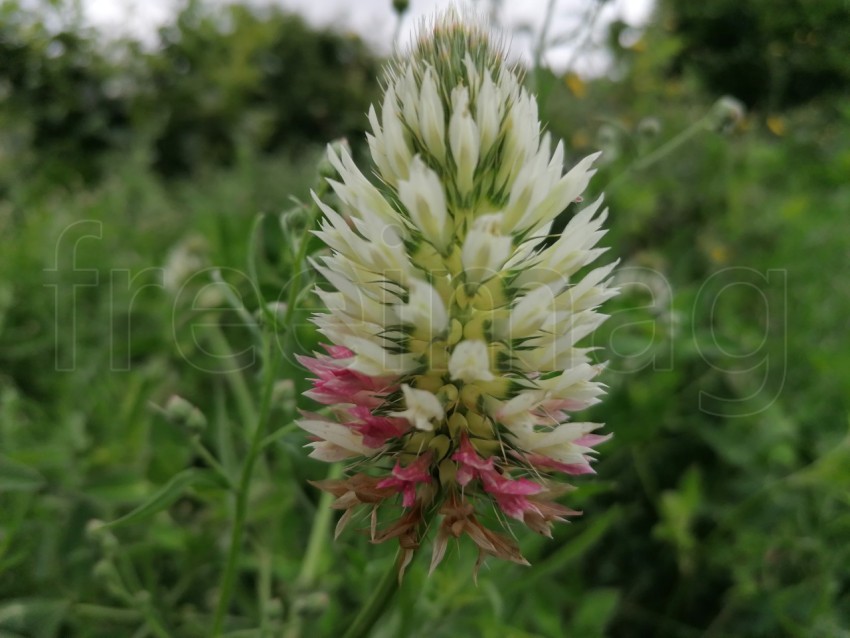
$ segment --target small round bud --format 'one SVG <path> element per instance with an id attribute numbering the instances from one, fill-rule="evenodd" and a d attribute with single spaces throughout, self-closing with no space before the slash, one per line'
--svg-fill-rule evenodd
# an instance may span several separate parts
<path id="1" fill-rule="evenodd" d="M 294 603 L 296 611 L 299 615 L 306 616 L 315 616 L 320 614 L 328 607 L 329 601 L 329 597 L 326 592 L 316 591 L 299 597 Z"/>
<path id="2" fill-rule="evenodd" d="M 207 266 L 209 249 L 208 243 L 203 237 L 196 235 L 189 235 L 172 247 L 168 255 L 162 271 L 163 275 L 163 287 L 172 294 L 178 294 L 182 287 Z"/>
<path id="3" fill-rule="evenodd" d="M 106 582 L 112 579 L 117 575 L 114 566 L 110 560 L 102 559 L 96 563 L 92 571 L 92 573 L 96 579 Z"/>
<path id="4" fill-rule="evenodd" d="M 167 418 L 174 424 L 188 429 L 193 432 L 200 432 L 204 431 L 207 425 L 207 420 L 203 413 L 195 406 L 181 397 L 174 395 L 167 402 L 164 410 Z"/>
<path id="5" fill-rule="evenodd" d="M 302 205 L 297 205 L 285 210 L 280 214 L 279 221 L 281 229 L 288 240 L 292 242 L 292 247 L 296 247 L 301 235 L 310 221 L 311 217 L 308 209 Z"/>
<path id="6" fill-rule="evenodd" d="M 395 11 L 400 17 L 406 12 L 409 7 L 409 0 L 393 0 L 392 4 Z"/>
<path id="7" fill-rule="evenodd" d="M 265 307 L 267 312 L 274 318 L 273 321 L 278 322 L 282 322 L 286 316 L 288 305 L 284 302 L 275 301 L 268 303 Z M 266 315 L 258 309 L 255 313 L 255 317 L 258 321 L 262 322 L 266 319 Z"/>
<path id="8" fill-rule="evenodd" d="M 730 96 L 722 96 L 713 106 L 711 112 L 711 121 L 710 125 L 713 130 L 724 133 L 732 131 L 744 118 L 746 113 L 745 108 L 742 102 L 735 98 Z"/>
<path id="9" fill-rule="evenodd" d="M 207 420 L 203 413 L 197 408 L 193 408 L 185 424 L 188 430 L 194 434 L 200 434 L 204 432 L 207 426 Z"/>
<path id="10" fill-rule="evenodd" d="M 189 417 L 194 406 L 183 398 L 177 395 L 172 395 L 166 403 L 165 410 L 167 417 L 171 420 L 179 422 L 185 422 Z"/>
<path id="11" fill-rule="evenodd" d="M 206 284 L 197 291 L 194 297 L 193 303 L 194 309 L 209 309 L 213 310 L 218 309 L 225 303 L 226 297 L 225 291 L 230 285 L 224 282 L 218 282 L 214 281 Z"/>
<path id="12" fill-rule="evenodd" d="M 271 622 L 282 620 L 284 608 L 282 602 L 279 598 L 272 598 L 267 602 L 266 609 L 266 616 Z"/>
<path id="13" fill-rule="evenodd" d="M 640 136 L 648 139 L 657 137 L 661 131 L 661 123 L 659 119 L 655 117 L 647 117 L 640 120 L 637 125 L 637 132 Z"/>
<path id="14" fill-rule="evenodd" d="M 97 519 L 92 519 L 86 526 L 86 535 L 90 540 L 99 544 L 103 552 L 108 554 L 115 550 L 119 545 L 117 538 L 107 529 L 105 529 L 105 523 Z"/>
<path id="15" fill-rule="evenodd" d="M 151 593 L 145 590 L 141 590 L 136 592 L 133 596 L 137 604 L 141 606 L 145 606 L 149 605 L 151 600 Z"/>
<path id="16" fill-rule="evenodd" d="M 272 390 L 272 400 L 273 404 L 279 406 L 285 411 L 294 411 L 296 404 L 296 395 L 294 383 L 292 379 L 284 379 L 275 383 Z"/>
<path id="17" fill-rule="evenodd" d="M 126 589 L 122 583 L 121 578 L 114 564 L 109 559 L 102 559 L 95 564 L 92 572 L 94 577 L 109 593 L 117 598 L 124 598 L 127 594 Z"/>
<path id="18" fill-rule="evenodd" d="M 86 525 L 85 531 L 88 538 L 92 540 L 97 540 L 103 532 L 104 522 L 98 519 L 91 519 Z"/>
<path id="19" fill-rule="evenodd" d="M 611 163 L 620 157 L 622 144 L 622 133 L 618 128 L 608 123 L 603 123 L 599 128 L 596 135 L 596 145 L 602 152 L 602 163 Z"/>

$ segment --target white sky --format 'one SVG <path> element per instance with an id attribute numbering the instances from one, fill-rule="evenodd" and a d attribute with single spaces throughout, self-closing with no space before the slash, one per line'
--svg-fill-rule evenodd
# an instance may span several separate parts
<path id="1" fill-rule="evenodd" d="M 653 0 L 609 0 L 599 14 L 594 32 L 589 34 L 586 27 L 588 14 L 599 0 L 556 0 L 549 38 L 562 38 L 567 43 L 548 48 L 545 59 L 553 68 L 562 69 L 567 64 L 582 72 L 596 74 L 605 70 L 607 60 L 598 55 L 573 54 L 577 42 L 585 42 L 588 35 L 594 43 L 605 37 L 605 25 L 618 18 L 638 27 L 647 21 L 653 6 Z M 357 32 L 379 52 L 386 53 L 392 49 L 397 17 L 391 7 L 391 0 L 248 0 L 257 4 L 271 3 L 301 14 L 311 23 L 318 26 L 333 26 L 340 30 Z M 130 35 L 153 41 L 158 26 L 169 21 L 181 4 L 180 0 L 82 0 L 84 15 L 91 24 L 118 35 Z M 489 11 L 494 4 L 500 7 L 497 16 L 499 24 L 512 35 L 512 54 L 530 59 L 541 28 L 549 0 L 479 0 L 475 4 L 483 11 Z M 417 22 L 450 4 L 453 0 L 410 0 L 410 6 L 401 25 L 399 43 L 406 44 Z M 214 4 L 225 4 L 225 0 L 206 0 Z"/>

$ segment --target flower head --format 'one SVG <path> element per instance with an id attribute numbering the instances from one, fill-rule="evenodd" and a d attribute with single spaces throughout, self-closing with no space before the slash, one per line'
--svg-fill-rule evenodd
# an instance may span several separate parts
<path id="1" fill-rule="evenodd" d="M 598 402 L 603 388 L 594 379 L 601 370 L 577 344 L 605 319 L 596 308 L 616 292 L 607 285 L 613 265 L 586 269 L 605 249 L 597 248 L 606 214 L 598 200 L 576 214 L 559 237 L 548 237 L 553 218 L 579 199 L 592 175 L 593 154 L 564 172 L 564 148 L 541 131 L 536 104 L 485 29 L 475 19 L 450 9 L 389 68 L 381 111 L 370 110 L 371 133 L 367 135 L 377 181 L 369 180 L 345 151 L 329 150 L 329 159 L 341 178 L 330 183 L 339 201 L 338 210 L 317 199 L 324 216 L 318 232 L 331 251 L 314 263 L 332 289 L 318 291 L 328 310 L 313 319 L 330 343 L 326 354 L 300 360 L 316 376 L 309 397 L 333 407 L 332 418 L 306 414 L 300 425 L 314 436 L 312 456 L 326 461 L 350 460 L 349 477 L 317 484 L 337 497 L 335 507 L 345 510 L 341 526 L 361 507 L 372 511 L 370 534 L 375 543 L 397 537 L 408 560 L 434 516 L 438 523 L 431 567 L 442 560 L 448 539 L 468 535 L 481 554 L 526 563 L 513 539 L 484 525 L 486 521 L 512 519 L 548 536 L 552 523 L 577 513 L 553 501 L 564 491 L 555 476 L 590 473 L 593 447 L 608 437 L 592 434 L 600 424 L 571 422 L 569 414 Z M 384 511 L 398 511 L 399 504 L 405 511 L 388 522 Z"/>

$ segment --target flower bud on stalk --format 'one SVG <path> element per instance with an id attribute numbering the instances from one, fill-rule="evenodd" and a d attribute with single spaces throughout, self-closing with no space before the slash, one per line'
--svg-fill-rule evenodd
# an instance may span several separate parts
<path id="1" fill-rule="evenodd" d="M 437 519 L 431 569 L 443 559 L 449 539 L 467 535 L 479 549 L 479 561 L 489 555 L 526 564 L 515 541 L 483 523 L 513 519 L 548 537 L 552 523 L 578 513 L 554 501 L 566 488 L 553 480 L 558 474 L 590 474 L 593 447 L 609 438 L 593 433 L 601 424 L 571 422 L 569 413 L 597 403 L 604 387 L 594 379 L 601 370 L 577 344 L 605 319 L 596 308 L 617 292 L 608 286 L 613 264 L 578 275 L 605 250 L 596 247 L 607 212 L 598 200 L 577 213 L 554 243 L 542 244 L 556 215 L 578 199 L 593 174 L 594 154 L 564 173 L 564 148 L 542 133 L 534 98 L 525 91 L 516 70 L 506 64 L 502 48 L 475 17 L 450 9 L 420 34 L 408 54 L 395 60 L 387 72 L 382 112 L 370 109 L 371 133 L 367 135 L 378 183 L 368 181 L 345 148 L 329 150 L 328 159 L 340 177 L 329 182 L 341 203 L 339 212 L 316 198 L 324 215 L 318 235 L 332 251 L 314 263 L 332 288 L 318 291 L 328 310 L 313 319 L 328 342 L 327 353 L 299 359 L 316 376 L 308 397 L 331 407 L 331 418 L 306 412 L 299 425 L 313 436 L 311 457 L 330 462 L 349 461 L 348 477 L 316 483 L 338 498 L 333 506 L 344 511 L 338 533 L 358 509 L 372 511 L 368 526 L 374 543 L 397 538 L 403 551 L 402 571 L 421 541 L 429 521 Z"/>

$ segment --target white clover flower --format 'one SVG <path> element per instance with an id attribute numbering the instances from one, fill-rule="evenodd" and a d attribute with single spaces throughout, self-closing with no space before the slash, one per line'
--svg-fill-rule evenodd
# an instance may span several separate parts
<path id="1" fill-rule="evenodd" d="M 536 103 L 479 20 L 451 9 L 421 33 L 409 52 L 389 67 L 381 113 L 370 108 L 368 142 L 377 179 L 372 183 L 343 149 L 328 154 L 341 179 L 331 182 L 342 211 L 318 201 L 324 216 L 318 235 L 331 251 L 314 263 L 332 289 L 318 291 L 328 310 L 314 319 L 329 343 L 326 354 L 300 360 L 316 376 L 309 397 L 335 408 L 331 419 L 306 414 L 300 425 L 314 436 L 312 455 L 327 460 L 353 460 L 348 478 L 318 484 L 338 497 L 336 507 L 346 510 L 342 525 L 359 505 L 373 508 L 372 540 L 399 539 L 408 561 L 434 515 L 439 518 L 432 567 L 442 559 L 449 538 L 467 534 L 483 554 L 525 563 L 514 541 L 483 526 L 476 516 L 489 507 L 546 535 L 552 523 L 576 513 L 555 502 L 554 475 L 590 473 L 593 447 L 608 437 L 592 434 L 600 424 L 571 422 L 569 414 L 598 402 L 604 387 L 595 379 L 601 369 L 578 344 L 606 318 L 596 308 L 616 292 L 607 285 L 613 264 L 577 276 L 605 250 L 597 247 L 606 215 L 601 198 L 577 213 L 560 236 L 544 242 L 554 217 L 578 200 L 593 174 L 594 153 L 565 171 L 563 146 L 541 132 Z M 376 517 L 400 500 L 406 513 L 392 522 Z"/>

